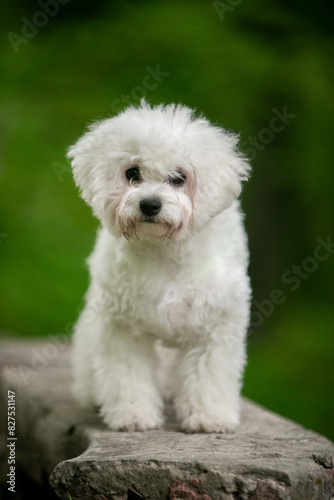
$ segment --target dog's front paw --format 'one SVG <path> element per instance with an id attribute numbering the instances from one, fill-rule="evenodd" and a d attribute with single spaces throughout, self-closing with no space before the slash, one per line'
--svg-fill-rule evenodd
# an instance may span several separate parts
<path id="1" fill-rule="evenodd" d="M 182 428 L 185 432 L 192 433 L 200 432 L 209 433 L 228 433 L 234 431 L 239 423 L 238 417 L 234 415 L 226 413 L 220 413 L 201 412 L 192 414 L 183 420 L 181 424 Z"/>
<path id="2" fill-rule="evenodd" d="M 141 408 L 136 405 L 131 405 L 131 406 L 109 411 L 102 409 L 101 413 L 103 420 L 111 430 L 116 431 L 132 432 L 139 431 L 146 431 L 160 428 L 163 422 L 163 419 L 159 411 L 150 411 L 146 408 Z"/>

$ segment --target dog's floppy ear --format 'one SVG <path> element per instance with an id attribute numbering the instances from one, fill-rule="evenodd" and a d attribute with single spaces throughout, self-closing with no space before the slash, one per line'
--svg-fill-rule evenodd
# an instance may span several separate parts
<path id="1" fill-rule="evenodd" d="M 88 204 L 92 206 L 94 197 L 96 194 L 96 182 L 93 181 L 96 179 L 98 165 L 101 161 L 101 157 L 99 153 L 103 145 L 103 138 L 105 134 L 104 128 L 101 122 L 97 122 L 90 126 L 88 131 L 74 144 L 68 149 L 67 156 L 71 161 L 75 183 L 79 187 L 82 197 Z"/>
<path id="2" fill-rule="evenodd" d="M 201 143 L 197 141 L 196 153 L 193 158 L 193 164 L 198 165 L 195 169 L 196 173 L 197 195 L 197 199 L 195 206 L 199 219 L 204 218 L 206 213 L 209 217 L 214 217 L 230 206 L 234 199 L 240 195 L 242 188 L 242 182 L 247 180 L 249 176 L 251 168 L 247 160 L 238 150 L 238 136 L 217 127 L 209 126 L 204 132 Z M 203 215 L 199 214 L 203 211 Z"/>
<path id="3" fill-rule="evenodd" d="M 227 195 L 231 196 L 231 201 L 239 196 L 242 190 L 242 182 L 247 181 L 250 174 L 251 168 L 246 158 L 238 149 L 238 145 L 239 139 L 237 135 L 222 131 L 224 136 L 221 140 L 221 156 L 219 166 L 222 176 L 221 180 Z"/>

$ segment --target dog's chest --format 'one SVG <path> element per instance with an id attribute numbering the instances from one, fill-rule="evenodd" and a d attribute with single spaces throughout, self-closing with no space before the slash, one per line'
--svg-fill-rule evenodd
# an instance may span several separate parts
<path id="1" fill-rule="evenodd" d="M 180 277 L 178 266 L 170 264 L 156 258 L 151 258 L 144 261 L 138 261 L 130 262 L 123 260 L 116 263 L 113 267 L 108 288 L 111 292 L 110 313 L 115 321 L 127 328 L 132 330 L 133 334 L 138 335 L 145 333 L 154 334 L 163 327 L 158 311 L 158 306 L 162 299 L 167 286 L 172 282 L 178 281 Z"/>

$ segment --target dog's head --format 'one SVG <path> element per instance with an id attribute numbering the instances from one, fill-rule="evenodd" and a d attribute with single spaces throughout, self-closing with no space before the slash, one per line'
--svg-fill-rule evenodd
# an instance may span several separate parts
<path id="1" fill-rule="evenodd" d="M 204 225 L 212 218 L 228 207 L 241 191 L 241 182 L 247 179 L 250 168 L 246 161 L 236 150 L 238 137 L 210 124 L 204 117 L 195 118 L 192 110 L 180 105 L 159 106 L 152 108 L 143 101 L 139 108 L 129 108 L 117 116 L 92 125 L 87 133 L 69 149 L 68 155 L 72 160 L 74 177 L 84 199 L 93 209 L 94 213 L 111 233 L 118 236 L 124 235 L 128 239 L 135 237 L 142 238 L 184 238 Z"/>

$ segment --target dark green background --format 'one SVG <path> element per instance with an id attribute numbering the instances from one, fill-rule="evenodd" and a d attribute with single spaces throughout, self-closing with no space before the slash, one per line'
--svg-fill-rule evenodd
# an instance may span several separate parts
<path id="1" fill-rule="evenodd" d="M 59 6 L 58 14 L 41 16 L 42 8 L 37 2 L 18 0 L 1 4 L 0 71 L 0 236 L 1 330 L 6 334 L 25 336 L 47 336 L 69 333 L 80 309 L 88 280 L 84 260 L 92 248 L 98 223 L 78 195 L 64 154 L 67 147 L 81 135 L 87 123 L 108 116 L 121 107 L 116 100 L 123 99 L 135 104 L 142 94 L 152 103 L 181 102 L 202 112 L 212 121 L 240 133 L 242 148 L 252 157 L 253 175 L 242 196 L 251 251 L 250 271 L 254 293 L 253 323 L 249 340 L 249 361 L 245 377 L 244 394 L 280 413 L 333 438 L 333 364 L 334 340 L 333 298 L 334 254 L 322 250 L 323 261 L 312 260 L 319 239 L 333 235 L 333 162 L 334 148 L 333 125 L 334 105 L 333 34 L 332 29 L 333 3 L 325 0 L 248 0 L 219 2 L 197 1 L 71 1 Z M 165 73 L 154 89 L 143 88 L 148 68 Z M 273 117 L 284 110 L 292 117 L 280 131 L 270 131 Z M 273 305 L 267 302 L 278 295 L 282 303 Z M 291 278 L 302 271 L 299 282 Z"/>

